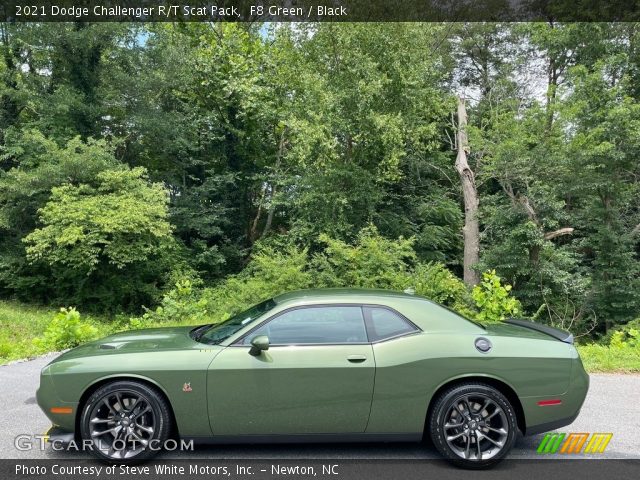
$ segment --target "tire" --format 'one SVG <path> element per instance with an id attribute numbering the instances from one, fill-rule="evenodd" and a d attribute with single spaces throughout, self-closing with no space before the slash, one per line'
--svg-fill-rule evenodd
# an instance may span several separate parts
<path id="1" fill-rule="evenodd" d="M 114 381 L 98 388 L 87 400 L 83 408 L 80 423 L 80 434 L 84 445 L 88 445 L 92 454 L 104 462 L 125 464 L 146 460 L 156 455 L 169 436 L 172 424 L 172 420 L 169 404 L 161 393 L 145 384 L 134 381 Z"/>
<path id="2" fill-rule="evenodd" d="M 491 467 L 504 458 L 512 448 L 517 434 L 517 421 L 514 409 L 506 397 L 500 391 L 489 385 L 475 382 L 457 385 L 443 392 L 436 398 L 429 420 L 429 431 L 432 442 L 443 457 L 457 466 L 470 469 L 482 469 Z"/>

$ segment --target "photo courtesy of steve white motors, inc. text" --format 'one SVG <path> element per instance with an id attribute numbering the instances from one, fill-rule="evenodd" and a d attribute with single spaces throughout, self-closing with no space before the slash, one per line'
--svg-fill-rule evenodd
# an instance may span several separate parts
<path id="1" fill-rule="evenodd" d="M 336 476 L 340 474 L 340 466 L 335 464 L 298 465 L 262 464 L 257 466 L 244 464 L 214 465 L 190 464 L 186 465 L 166 464 L 152 465 L 62 465 L 54 463 L 50 466 L 15 464 L 15 474 L 20 476 L 31 475 L 54 476 L 85 475 L 95 477 L 115 475 L 153 475 L 159 476 L 174 475 L 203 475 L 226 476 L 246 476 L 258 474 L 264 474 L 274 476 L 288 475 L 307 476 Z"/>

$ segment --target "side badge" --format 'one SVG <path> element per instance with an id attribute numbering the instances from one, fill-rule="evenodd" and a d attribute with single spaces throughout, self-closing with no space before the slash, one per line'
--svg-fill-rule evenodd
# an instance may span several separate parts
<path id="1" fill-rule="evenodd" d="M 185 392 L 192 392 L 192 388 L 190 384 L 190 382 L 186 383 L 185 382 L 182 388 L 182 391 Z"/>

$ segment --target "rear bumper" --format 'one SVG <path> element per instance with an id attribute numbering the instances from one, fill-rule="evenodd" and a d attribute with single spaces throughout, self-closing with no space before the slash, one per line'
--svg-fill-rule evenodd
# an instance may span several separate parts
<path id="1" fill-rule="evenodd" d="M 562 403 L 550 405 L 541 405 L 537 402 L 544 400 L 549 400 L 549 396 L 541 397 L 529 397 L 520 399 L 525 412 L 526 426 L 525 434 L 529 435 L 541 433 L 557 429 L 573 423 L 579 414 L 586 397 L 589 386 L 589 378 L 576 351 L 573 363 L 571 377 L 568 389 L 564 394 L 553 396 L 554 399 L 558 399 Z"/>
<path id="2" fill-rule="evenodd" d="M 526 431 L 526 435 L 534 435 L 558 429 L 574 422 L 580 412 L 578 411 L 575 415 L 555 420 L 550 422 L 527 427 Z"/>

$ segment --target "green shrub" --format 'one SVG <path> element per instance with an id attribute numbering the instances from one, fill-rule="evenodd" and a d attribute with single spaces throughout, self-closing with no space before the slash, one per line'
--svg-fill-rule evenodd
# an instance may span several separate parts
<path id="1" fill-rule="evenodd" d="M 502 285 L 500 277 L 496 273 L 494 269 L 483 273 L 483 277 L 481 283 L 473 288 L 471 295 L 478 309 L 476 319 L 481 322 L 493 323 L 502 321 L 509 317 L 517 315 L 522 311 L 521 303 L 510 294 L 511 289 L 511 285 Z"/>
<path id="2" fill-rule="evenodd" d="M 401 238 L 393 240 L 382 237 L 373 226 L 362 230 L 353 245 L 322 234 L 319 239 L 323 248 L 310 258 L 306 251 L 290 245 L 273 245 L 259 247 L 251 262 L 240 274 L 229 278 L 217 287 L 205 290 L 204 295 L 207 299 L 208 315 L 211 321 L 219 321 L 238 311 L 267 298 L 289 291 L 312 287 L 323 288 L 351 287 L 356 288 L 379 288 L 398 291 L 410 289 L 419 294 L 471 316 L 475 314 L 469 293 L 462 281 L 456 278 L 444 265 L 436 263 L 421 264 L 416 262 L 412 239 Z"/>
<path id="3" fill-rule="evenodd" d="M 602 345 L 606 345 L 626 343 L 630 343 L 632 344 L 638 341 L 636 339 L 640 330 L 640 318 L 637 318 L 623 325 L 610 329 L 607 334 L 600 338 L 597 343 Z"/>
<path id="4" fill-rule="evenodd" d="M 83 322 L 79 313 L 74 307 L 68 308 L 61 308 L 47 327 L 42 337 L 36 338 L 33 341 L 37 347 L 46 351 L 61 350 L 74 347 L 80 344 L 91 340 L 97 338 L 99 331 L 96 327 L 87 322 Z"/>
<path id="5" fill-rule="evenodd" d="M 159 306 L 153 310 L 148 310 L 140 317 L 130 319 L 128 327 L 134 329 L 145 328 L 156 324 L 169 323 L 191 323 L 196 324 L 200 322 L 204 319 L 207 313 L 207 303 L 206 299 L 202 298 L 201 293 L 194 285 L 194 281 L 188 278 L 184 278 L 177 281 L 174 288 L 164 295 Z"/>
<path id="6" fill-rule="evenodd" d="M 440 263 L 417 263 L 412 239 L 388 239 L 381 236 L 373 226 L 362 230 L 353 245 L 324 235 L 319 236 L 321 249 L 310 257 L 307 250 L 276 239 L 256 246 L 251 260 L 242 272 L 227 278 L 217 286 L 200 290 L 188 281 L 178 282 L 175 288 L 165 295 L 158 308 L 130 321 L 129 328 L 139 328 L 162 324 L 193 324 L 223 321 L 231 315 L 263 300 L 289 291 L 310 288 L 334 288 L 338 287 L 377 288 L 398 291 L 410 290 L 467 316 L 482 321 L 498 321 L 520 312 L 520 303 L 510 295 L 510 285 L 503 286 L 494 271 L 485 273 L 482 284 L 474 289 L 473 296 L 462 281 Z"/>
<path id="7" fill-rule="evenodd" d="M 411 270 L 416 261 L 416 257 L 413 247 L 413 239 L 405 239 L 401 237 L 395 240 L 386 239 L 380 235 L 375 227 L 371 226 L 364 229 L 358 234 L 355 244 L 351 245 L 339 240 L 333 239 L 326 235 L 320 235 L 319 240 L 324 245 L 324 249 L 314 256 L 309 267 L 314 276 L 314 285 L 321 287 L 379 288 L 394 290 L 405 290 L 411 283 Z"/>
<path id="8" fill-rule="evenodd" d="M 611 348 L 618 349 L 630 348 L 635 349 L 640 349 L 640 331 L 634 328 L 630 328 L 625 330 L 621 330 L 614 332 L 611 338 L 609 345 Z"/>
<path id="9" fill-rule="evenodd" d="M 365 288 L 378 288 L 401 291 L 411 287 L 419 294 L 438 292 L 440 297 L 433 299 L 451 305 L 463 305 L 465 286 L 441 265 L 416 266 L 416 258 L 412 246 L 414 240 L 401 238 L 392 241 L 381 236 L 373 226 L 362 230 L 353 245 L 322 234 L 319 238 L 322 249 L 310 257 L 305 249 L 300 249 L 290 245 L 266 246 L 259 247 L 251 262 L 240 274 L 229 278 L 217 287 L 205 290 L 209 310 L 208 315 L 212 321 L 217 321 L 267 298 L 289 291 L 308 288 L 337 288 L 342 287 Z"/>
<path id="10" fill-rule="evenodd" d="M 208 307 L 207 315 L 210 321 L 215 322 L 221 321 L 233 314 L 249 307 L 263 300 L 289 291 L 310 288 L 313 284 L 311 275 L 307 269 L 308 254 L 306 249 L 298 249 L 292 246 L 285 247 L 284 251 L 278 251 L 270 246 L 259 246 L 250 263 L 240 274 L 229 277 L 218 286 L 204 290 L 204 298 Z"/>
<path id="11" fill-rule="evenodd" d="M 468 290 L 462 281 L 443 265 L 439 263 L 431 262 L 426 264 L 418 264 L 412 274 L 411 285 L 416 294 L 423 296 L 433 301 L 446 306 L 462 314 L 473 318 L 476 314 L 472 300 Z"/>
<path id="12" fill-rule="evenodd" d="M 640 372 L 640 319 L 636 319 L 623 326 L 614 329 L 597 343 L 593 342 L 588 344 L 577 346 L 586 369 L 592 372 L 608 372 L 612 371 L 627 372 Z"/>

